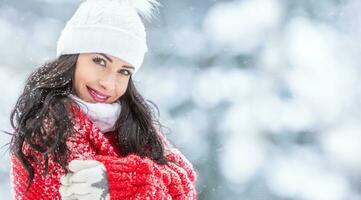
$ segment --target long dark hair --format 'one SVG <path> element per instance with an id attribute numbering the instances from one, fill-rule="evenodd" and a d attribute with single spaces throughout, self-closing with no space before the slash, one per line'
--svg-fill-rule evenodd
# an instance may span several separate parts
<path id="1" fill-rule="evenodd" d="M 74 92 L 73 84 L 75 68 L 79 54 L 72 54 L 70 55 L 62 55 L 54 60 L 46 63 L 33 72 L 27 80 L 24 89 L 11 113 L 10 122 L 14 130 L 10 145 L 10 153 L 14 154 L 21 163 L 28 173 L 28 185 L 26 190 L 27 192 L 34 178 L 34 169 L 30 162 L 31 161 L 37 160 L 35 155 L 26 155 L 23 148 L 26 144 L 32 149 L 41 154 L 45 160 L 45 168 L 43 176 L 46 176 L 48 172 L 48 160 L 49 156 L 53 157 L 55 162 L 59 163 L 65 171 L 68 157 L 68 150 L 66 145 L 66 141 L 69 136 L 74 133 L 74 122 L 66 107 L 67 103 L 74 103 L 76 105 L 75 101 L 67 97 Z M 124 156 L 134 153 L 142 157 L 149 157 L 157 163 L 163 165 L 169 161 L 164 154 L 164 148 L 162 140 L 157 132 L 162 126 L 155 115 L 155 110 L 149 105 L 151 104 L 157 109 L 159 117 L 159 109 L 153 102 L 144 99 L 135 87 L 132 78 L 130 77 L 126 92 L 117 100 L 122 106 L 122 111 L 115 125 L 121 154 Z"/>

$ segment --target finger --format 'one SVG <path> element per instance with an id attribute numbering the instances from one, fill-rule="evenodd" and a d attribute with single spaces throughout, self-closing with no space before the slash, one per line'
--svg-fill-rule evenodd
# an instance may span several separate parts
<path id="1" fill-rule="evenodd" d="M 90 185 L 87 183 L 74 183 L 72 184 L 68 187 L 66 188 L 65 192 L 65 196 L 67 196 L 67 197 L 72 195 L 73 194 L 78 195 L 82 195 L 89 194 L 90 192 Z"/>
<path id="2" fill-rule="evenodd" d="M 77 195 L 71 194 L 73 195 L 71 195 L 67 197 L 63 197 L 62 200 L 78 200 Z"/>
<path id="3" fill-rule="evenodd" d="M 70 200 L 78 200 L 77 195 L 74 194 L 70 196 L 69 199 Z"/>
<path id="4" fill-rule="evenodd" d="M 77 200 L 93 200 L 97 199 L 106 200 L 110 200 L 110 196 L 109 193 L 107 194 L 98 196 L 98 195 L 91 194 L 83 195 L 79 195 L 77 196 Z"/>
<path id="5" fill-rule="evenodd" d="M 70 198 L 69 196 L 67 200 L 69 199 L 70 200 L 83 200 L 81 199 L 91 200 L 95 198 L 88 198 L 92 195 L 91 194 L 87 194 L 83 195 L 79 194 L 74 194 L 70 196 Z"/>
<path id="6" fill-rule="evenodd" d="M 68 174 L 63 174 L 65 175 L 61 176 L 60 181 L 61 184 L 67 186 L 69 186 L 71 184 L 70 179 L 70 178 L 72 175 L 72 173 L 66 173 Z"/>
<path id="7" fill-rule="evenodd" d="M 85 195 L 81 195 L 81 197 L 79 194 L 78 199 L 79 200 L 91 200 L 95 199 L 94 196 L 95 195 L 89 194 Z M 99 199 L 98 197 L 97 199 Z"/>
<path id="8" fill-rule="evenodd" d="M 72 160 L 69 164 L 69 168 L 72 172 L 76 172 L 80 170 L 90 168 L 96 166 L 100 164 L 100 162 L 95 160 Z"/>
<path id="9" fill-rule="evenodd" d="M 84 183 L 88 181 L 88 177 L 93 175 L 95 174 L 90 174 L 92 173 L 88 171 L 90 170 L 85 169 L 83 170 L 81 170 L 73 173 L 73 174 L 70 178 L 70 182 L 75 183 Z"/>
<path id="10" fill-rule="evenodd" d="M 77 200 L 77 198 L 78 194 L 76 194 L 72 193 L 72 192 L 70 188 L 71 187 L 61 185 L 59 189 L 59 192 L 62 198 L 62 200 Z M 88 194 L 90 193 L 85 193 Z M 86 194 L 81 194 L 84 195 Z"/>
<path id="11" fill-rule="evenodd" d="M 61 185 L 59 189 L 59 192 L 63 200 L 67 199 L 70 195 L 67 195 L 68 186 L 65 186 Z"/>

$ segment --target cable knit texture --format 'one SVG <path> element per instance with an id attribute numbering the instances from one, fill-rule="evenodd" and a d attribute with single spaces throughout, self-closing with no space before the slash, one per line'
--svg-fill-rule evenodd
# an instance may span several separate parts
<path id="1" fill-rule="evenodd" d="M 82 111 L 73 106 L 71 109 L 75 115 L 76 123 L 74 128 L 76 132 L 68 138 L 67 143 L 70 153 L 68 161 L 75 159 L 86 159 L 97 160 L 103 163 L 106 169 L 108 178 L 110 198 L 112 200 L 124 199 L 129 200 L 139 199 L 160 200 L 166 199 L 189 200 L 197 200 L 197 195 L 195 185 L 197 179 L 197 175 L 192 165 L 178 149 L 172 148 L 164 135 L 160 133 L 166 149 L 166 157 L 174 162 L 169 162 L 165 165 L 160 165 L 148 158 L 141 158 L 139 155 L 131 154 L 125 157 L 120 156 L 119 148 L 117 145 L 117 135 L 111 132 L 104 134 L 98 129 Z M 33 151 L 25 144 L 23 149 L 26 155 L 34 154 L 41 161 L 41 165 L 30 162 L 34 168 L 34 180 L 27 194 L 25 194 L 27 176 L 28 174 L 19 161 L 14 155 L 11 155 L 11 179 L 13 199 L 20 200 L 31 200 L 35 199 L 44 200 L 60 200 L 61 198 L 59 191 L 60 183 L 60 177 L 65 173 L 61 166 L 55 162 L 52 156 L 49 156 L 49 174 L 45 177 L 42 175 L 45 169 L 44 164 L 45 162 L 40 153 Z"/>

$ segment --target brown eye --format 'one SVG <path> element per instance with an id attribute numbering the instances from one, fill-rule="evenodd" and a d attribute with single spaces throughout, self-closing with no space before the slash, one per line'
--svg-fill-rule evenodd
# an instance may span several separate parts
<path id="1" fill-rule="evenodd" d="M 132 73 L 128 70 L 126 70 L 122 69 L 124 70 L 119 70 L 119 73 L 123 74 L 127 76 L 130 76 L 131 74 Z"/>
<path id="2" fill-rule="evenodd" d="M 103 66 L 106 66 L 106 61 L 103 59 L 99 57 L 95 57 L 92 59 L 94 63 L 95 62 L 97 64 L 99 64 Z M 103 62 L 105 64 L 100 64 Z"/>

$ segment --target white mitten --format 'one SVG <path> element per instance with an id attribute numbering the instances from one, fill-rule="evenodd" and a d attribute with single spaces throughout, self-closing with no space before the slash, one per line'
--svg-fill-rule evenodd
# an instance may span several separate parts
<path id="1" fill-rule="evenodd" d="M 72 160 L 69 164 L 69 169 L 71 172 L 66 174 L 62 176 L 60 181 L 61 185 L 59 190 L 62 200 L 74 200 L 72 199 L 81 200 L 110 200 L 108 181 L 105 167 L 101 162 L 94 160 Z"/>

